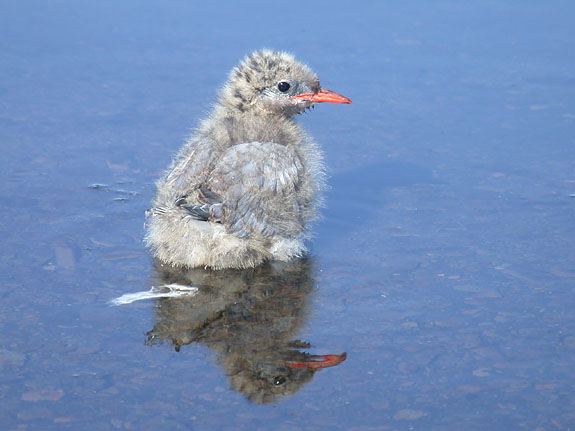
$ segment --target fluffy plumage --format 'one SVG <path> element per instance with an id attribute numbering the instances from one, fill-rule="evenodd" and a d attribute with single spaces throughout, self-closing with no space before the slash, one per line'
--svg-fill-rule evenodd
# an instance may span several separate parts
<path id="1" fill-rule="evenodd" d="M 289 53 L 261 50 L 251 54 L 232 70 L 209 117 L 201 122 L 199 127 L 178 153 L 166 175 L 157 182 L 157 192 L 152 209 L 148 210 L 146 242 L 158 259 L 170 265 L 192 267 L 202 266 L 216 269 L 252 267 L 271 259 L 286 261 L 305 252 L 304 242 L 321 200 L 320 193 L 325 185 L 321 151 L 313 140 L 297 125 L 292 116 L 320 101 L 350 103 L 349 99 L 321 88 L 317 76 L 306 66 L 298 62 Z"/>

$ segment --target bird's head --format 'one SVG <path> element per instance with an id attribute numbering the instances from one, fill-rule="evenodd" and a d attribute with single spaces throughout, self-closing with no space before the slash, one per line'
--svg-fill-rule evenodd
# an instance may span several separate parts
<path id="1" fill-rule="evenodd" d="M 267 50 L 261 50 L 253 53 L 244 58 L 241 63 L 232 70 L 228 80 L 221 92 L 219 102 L 227 108 L 241 112 L 260 111 L 290 116 L 301 112 L 318 102 L 345 103 L 352 103 L 348 98 L 321 87 L 318 78 L 309 67 L 297 61 L 292 55 L 282 52 Z"/>

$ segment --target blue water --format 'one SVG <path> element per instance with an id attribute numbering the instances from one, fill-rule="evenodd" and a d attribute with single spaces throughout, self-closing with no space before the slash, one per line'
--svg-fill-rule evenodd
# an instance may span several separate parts
<path id="1" fill-rule="evenodd" d="M 0 237 L 0 428 L 8 430 L 295 430 L 571 430 L 575 429 L 575 29 L 575 4 L 567 1 L 416 1 L 367 3 L 319 2 L 203 4 L 185 1 L 56 1 L 1 2 L 0 7 Z M 325 87 L 352 98 L 353 105 L 322 105 L 298 119 L 325 149 L 331 188 L 306 261 L 239 274 L 177 273 L 156 269 L 142 243 L 144 214 L 153 196 L 153 183 L 209 106 L 230 68 L 244 55 L 260 47 L 288 50 L 315 69 Z M 209 287 L 198 299 L 141 302 L 112 308 L 108 301 L 123 294 L 145 290 L 160 280 L 190 279 Z M 345 352 L 348 358 L 334 367 L 314 370 L 285 369 L 284 360 Z M 285 374 L 288 381 L 274 387 L 274 379 Z"/>

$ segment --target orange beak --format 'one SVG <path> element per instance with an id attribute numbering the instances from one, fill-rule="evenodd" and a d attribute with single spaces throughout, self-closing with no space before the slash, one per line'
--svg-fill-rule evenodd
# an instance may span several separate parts
<path id="1" fill-rule="evenodd" d="M 332 91 L 323 88 L 319 88 L 321 89 L 316 93 L 305 93 L 296 95 L 289 98 L 292 99 L 300 99 L 305 100 L 311 102 L 318 102 L 341 103 L 350 104 L 352 103 L 350 99 L 344 96 Z"/>
<path id="2" fill-rule="evenodd" d="M 338 355 L 329 354 L 331 355 L 313 355 L 309 358 L 313 360 L 307 361 L 296 362 L 292 361 L 286 362 L 285 365 L 291 368 L 297 368 L 301 369 L 305 368 L 310 369 L 316 369 L 330 367 L 338 365 L 346 359 L 347 353 L 342 354 Z M 335 102 L 338 103 L 349 103 L 347 102 Z"/>

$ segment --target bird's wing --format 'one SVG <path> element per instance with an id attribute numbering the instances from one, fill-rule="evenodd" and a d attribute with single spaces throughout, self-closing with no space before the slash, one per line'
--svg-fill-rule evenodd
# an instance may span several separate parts
<path id="1" fill-rule="evenodd" d="M 176 206 L 186 209 L 188 213 L 188 215 L 197 220 L 204 221 L 220 222 L 222 205 L 222 201 L 219 195 L 204 187 L 201 187 L 195 191 L 193 200 L 200 203 L 189 203 L 187 195 L 182 196 L 175 201 Z"/>
<path id="2" fill-rule="evenodd" d="M 304 169 L 298 154 L 290 147 L 274 143 L 251 142 L 239 144 L 228 149 L 217 162 L 203 189 L 218 199 L 219 209 L 219 221 L 225 225 L 228 231 L 242 237 L 252 233 L 256 233 L 266 236 L 300 230 L 302 225 L 298 218 L 297 202 L 295 197 Z"/>

